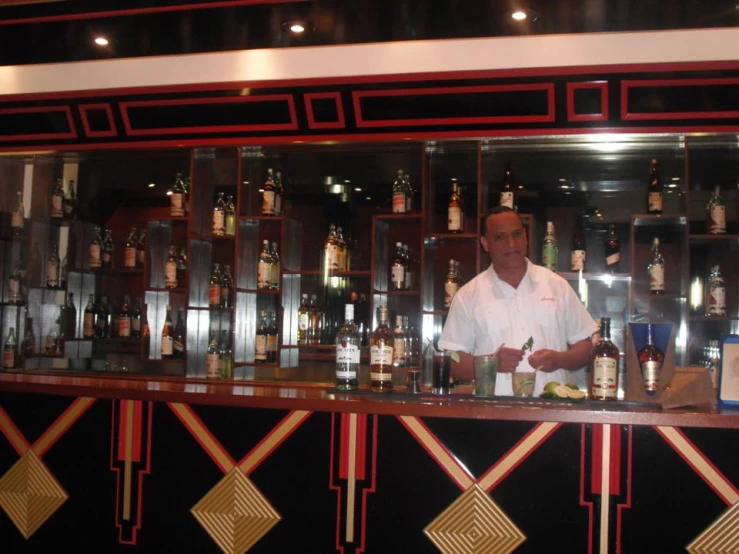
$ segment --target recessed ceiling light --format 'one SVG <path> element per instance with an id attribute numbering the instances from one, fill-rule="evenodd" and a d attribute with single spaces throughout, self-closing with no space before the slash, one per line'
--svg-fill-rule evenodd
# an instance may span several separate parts
<path id="1" fill-rule="evenodd" d="M 154 188 L 156 186 L 155 183 L 149 183 L 148 186 L 150 188 Z"/>
<path id="2" fill-rule="evenodd" d="M 168 190 L 166 193 L 167 196 L 171 196 L 173 194 L 172 190 Z"/>
<path id="3" fill-rule="evenodd" d="M 511 16 L 512 19 L 518 22 L 522 22 L 526 20 L 529 20 L 533 22 L 537 20 L 539 16 L 537 12 L 531 9 L 527 8 L 520 8 L 512 11 Z"/>
<path id="4" fill-rule="evenodd" d="M 515 10 L 511 15 L 512 18 L 517 21 L 522 21 L 526 19 L 527 15 L 525 11 L 521 10 Z"/>
<path id="5" fill-rule="evenodd" d="M 355 190 L 357 192 L 361 192 L 362 190 L 362 188 L 360 187 L 355 187 L 354 191 Z"/>
<path id="6" fill-rule="evenodd" d="M 94 39 L 95 44 L 99 45 L 100 46 L 105 46 L 109 44 L 109 43 L 108 39 L 102 36 L 99 36 Z"/>
<path id="7" fill-rule="evenodd" d="M 365 199 L 367 200 L 371 200 L 371 196 L 366 196 Z"/>
<path id="8" fill-rule="evenodd" d="M 313 30 L 313 26 L 309 21 L 303 20 L 290 20 L 288 21 L 284 21 L 282 25 L 285 30 L 294 35 L 301 35 L 309 33 Z"/>
<path id="9" fill-rule="evenodd" d="M 518 189 L 521 190 L 525 187 L 522 185 L 518 185 Z"/>
<path id="10" fill-rule="evenodd" d="M 300 23 L 292 23 L 289 28 L 291 32 L 298 34 L 303 33 L 305 30 L 305 26 Z"/>

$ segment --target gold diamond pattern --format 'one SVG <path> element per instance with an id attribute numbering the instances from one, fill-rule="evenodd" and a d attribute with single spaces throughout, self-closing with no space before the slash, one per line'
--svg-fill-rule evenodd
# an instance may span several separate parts
<path id="1" fill-rule="evenodd" d="M 8 515 L 11 520 L 26 539 L 30 538 L 57 510 L 68 498 L 67 494 L 42 461 L 29 449 L 23 455 L 8 471 L 0 480 L 0 505 Z"/>
<path id="2" fill-rule="evenodd" d="M 513 552 L 526 538 L 502 510 L 485 492 L 477 483 L 467 489 L 461 496 L 425 528 L 424 532 L 443 554 L 507 554 Z"/>
<path id="3" fill-rule="evenodd" d="M 238 468 L 234 468 L 192 508 L 191 512 L 225 554 L 244 554 L 276 524 L 280 521 L 281 517 L 269 503 L 257 488 Z"/>
<path id="4" fill-rule="evenodd" d="M 739 501 L 729 508 L 700 535 L 687 547 L 687 551 L 691 554 L 736 554 L 739 550 Z"/>

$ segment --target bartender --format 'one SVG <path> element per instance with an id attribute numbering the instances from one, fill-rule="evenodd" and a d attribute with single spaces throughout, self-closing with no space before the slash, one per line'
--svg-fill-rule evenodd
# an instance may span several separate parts
<path id="1" fill-rule="evenodd" d="M 561 277 L 546 268 L 533 264 L 526 256 L 528 245 L 526 233 L 518 214 L 509 208 L 501 206 L 491 209 L 484 220 L 481 246 L 490 255 L 491 265 L 460 289 L 454 298 L 438 344 L 441 349 L 458 351 L 461 361 L 453 366 L 453 374 L 460 379 L 470 380 L 474 377 L 473 356 L 498 352 L 499 358 L 495 395 L 512 395 L 512 372 L 517 371 L 536 371 L 534 394 L 539 395 L 548 381 L 585 383 L 584 367 L 588 364 L 592 346 L 591 337 L 598 327 L 570 285 Z"/>

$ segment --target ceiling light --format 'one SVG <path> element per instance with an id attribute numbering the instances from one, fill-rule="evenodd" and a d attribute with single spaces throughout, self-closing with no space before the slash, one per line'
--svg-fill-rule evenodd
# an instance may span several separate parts
<path id="1" fill-rule="evenodd" d="M 95 44 L 99 45 L 100 46 L 107 46 L 109 43 L 108 39 L 102 36 L 99 36 L 94 39 Z"/>
<path id="2" fill-rule="evenodd" d="M 525 187 L 522 185 L 518 185 L 518 189 L 521 190 Z"/>
<path id="3" fill-rule="evenodd" d="M 362 190 L 362 188 L 360 187 L 355 187 L 354 191 L 355 190 L 357 192 L 361 192 Z"/>
<path id="4" fill-rule="evenodd" d="M 155 183 L 149 183 L 148 186 L 150 188 L 154 188 L 156 186 Z"/>
<path id="5" fill-rule="evenodd" d="M 167 196 L 171 196 L 173 194 L 172 190 L 168 190 L 166 193 Z"/>
<path id="6" fill-rule="evenodd" d="M 526 19 L 527 18 L 527 14 L 525 11 L 521 10 L 515 10 L 511 15 L 512 18 L 517 21 L 522 21 Z"/>
<path id="7" fill-rule="evenodd" d="M 298 23 L 292 23 L 289 28 L 292 33 L 299 34 L 305 32 L 305 28 L 302 24 Z"/>
<path id="8" fill-rule="evenodd" d="M 371 200 L 371 197 L 370 196 L 366 196 L 365 199 L 367 200 Z"/>
<path id="9" fill-rule="evenodd" d="M 285 21 L 282 25 L 284 30 L 287 31 L 293 35 L 301 35 L 306 34 L 313 31 L 313 25 L 309 21 L 303 20 L 291 20 Z"/>

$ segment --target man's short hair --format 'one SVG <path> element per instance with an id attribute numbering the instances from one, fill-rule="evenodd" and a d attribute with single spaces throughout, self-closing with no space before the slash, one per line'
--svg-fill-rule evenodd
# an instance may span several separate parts
<path id="1" fill-rule="evenodd" d="M 511 212 L 517 215 L 523 227 L 523 222 L 522 222 L 518 213 L 514 210 L 509 207 L 501 205 L 498 205 L 488 210 L 486 214 L 483 216 L 481 224 L 481 232 L 484 237 L 487 231 L 487 227 L 486 223 L 489 217 L 493 215 L 497 215 L 503 213 Z"/>

